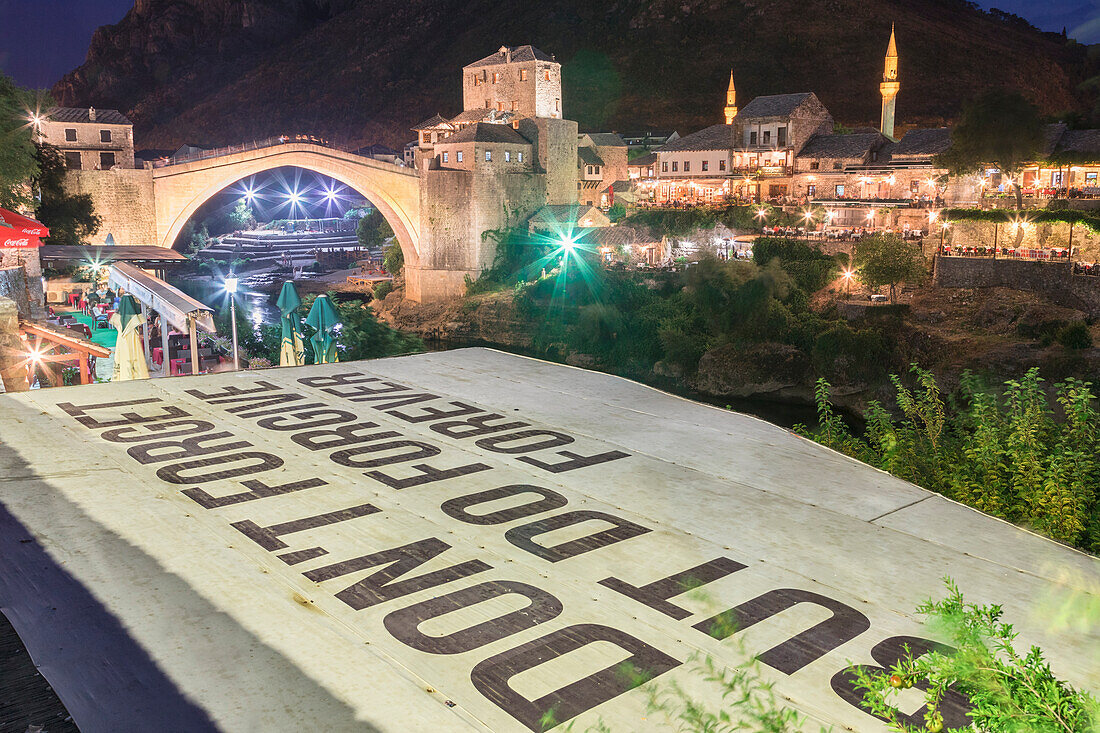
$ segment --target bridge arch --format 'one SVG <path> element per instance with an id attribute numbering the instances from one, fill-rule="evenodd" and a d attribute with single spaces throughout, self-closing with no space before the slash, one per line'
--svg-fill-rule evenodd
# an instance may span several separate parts
<path id="1" fill-rule="evenodd" d="M 161 246 L 171 248 L 187 222 L 207 200 L 238 181 L 275 168 L 290 166 L 306 169 L 334 179 L 367 197 L 389 223 L 401 247 L 407 268 L 416 269 L 420 267 L 419 198 L 419 180 L 414 170 L 310 143 L 289 142 L 269 147 L 239 151 L 199 160 L 165 166 L 153 170 L 153 181 L 157 236 Z"/>

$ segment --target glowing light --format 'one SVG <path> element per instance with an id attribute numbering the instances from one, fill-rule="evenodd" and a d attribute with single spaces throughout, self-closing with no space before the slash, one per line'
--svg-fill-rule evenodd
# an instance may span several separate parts
<path id="1" fill-rule="evenodd" d="M 850 280 L 854 275 L 854 271 L 850 270 L 844 270 L 843 275 L 844 279 L 846 280 Z"/>
<path id="2" fill-rule="evenodd" d="M 224 280 L 224 285 L 227 292 L 234 295 L 237 291 L 239 281 L 232 270 Z"/>
<path id="3" fill-rule="evenodd" d="M 767 210 L 763 208 L 759 208 L 756 212 L 755 216 L 762 219 L 767 216 Z"/>
<path id="4" fill-rule="evenodd" d="M 803 217 L 807 222 L 813 219 L 813 213 L 810 211 L 806 211 L 803 215 Z"/>
<path id="5" fill-rule="evenodd" d="M 874 211 L 869 211 L 866 216 L 867 221 L 873 221 L 875 217 L 875 215 Z"/>
<path id="6" fill-rule="evenodd" d="M 934 222 L 937 218 L 938 217 L 938 213 L 934 211 L 929 211 L 928 214 L 929 223 L 930 223 Z"/>
<path id="7" fill-rule="evenodd" d="M 928 186 L 934 188 L 936 187 L 936 183 L 935 179 L 931 178 L 928 178 L 926 182 Z"/>

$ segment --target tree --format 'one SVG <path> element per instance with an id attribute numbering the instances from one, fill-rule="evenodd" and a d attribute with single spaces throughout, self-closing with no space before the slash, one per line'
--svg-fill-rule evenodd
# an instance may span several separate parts
<path id="1" fill-rule="evenodd" d="M 625 207 L 621 202 L 617 201 L 608 209 L 608 217 L 613 222 L 617 222 L 625 218 L 627 212 Z"/>
<path id="2" fill-rule="evenodd" d="M 360 246 L 367 249 L 380 247 L 386 240 L 394 235 L 392 229 L 381 213 L 376 209 L 360 219 L 357 229 L 357 235 Z"/>
<path id="3" fill-rule="evenodd" d="M 9 77 L 0 72 L 0 208 L 12 209 L 31 203 L 31 190 L 29 183 L 38 173 L 38 163 L 33 137 L 33 127 L 28 122 L 28 111 L 31 107 L 31 93 L 15 85 Z"/>
<path id="4" fill-rule="evenodd" d="M 83 245 L 87 243 L 87 238 L 98 231 L 102 220 L 95 212 L 92 198 L 86 194 L 71 194 L 64 186 L 66 167 L 64 159 L 56 147 L 46 144 L 39 144 L 37 152 L 39 175 L 37 180 L 41 198 L 35 210 L 36 218 L 50 229 L 50 236 L 43 241 L 52 244 Z"/>
<path id="5" fill-rule="evenodd" d="M 855 245 L 854 260 L 861 279 L 867 286 L 875 288 L 889 284 L 891 304 L 896 302 L 896 286 L 902 282 L 922 279 L 926 273 L 923 257 L 915 246 L 907 243 L 895 234 L 875 234 L 864 238 Z"/>
<path id="6" fill-rule="evenodd" d="M 386 272 L 395 277 L 399 276 L 403 269 L 403 252 L 398 242 L 394 241 L 384 252 L 383 266 Z"/>
<path id="7" fill-rule="evenodd" d="M 1001 89 L 989 90 L 965 106 L 959 122 L 952 131 L 950 148 L 935 158 L 935 165 L 946 168 L 952 175 L 961 175 L 975 171 L 987 165 L 994 166 L 1011 178 L 1016 197 L 1017 209 L 1023 208 L 1021 174 L 1024 164 L 1034 160 L 1041 154 L 1044 142 L 1044 129 L 1037 109 L 1018 93 Z"/>
<path id="8" fill-rule="evenodd" d="M 240 229 L 249 229 L 256 226 L 256 221 L 251 207 L 242 199 L 228 214 L 229 221 L 236 227 Z"/>

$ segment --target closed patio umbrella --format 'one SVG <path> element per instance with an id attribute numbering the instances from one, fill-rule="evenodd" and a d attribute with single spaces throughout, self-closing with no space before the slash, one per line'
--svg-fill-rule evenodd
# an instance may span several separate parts
<path id="1" fill-rule="evenodd" d="M 339 324 L 337 313 L 327 295 L 322 294 L 318 296 L 312 306 L 305 322 L 316 330 L 311 337 L 315 358 L 315 363 L 337 363 L 336 341 L 333 331 Z"/>
<path id="2" fill-rule="evenodd" d="M 281 312 L 282 339 L 279 362 L 280 366 L 304 365 L 304 346 L 299 326 L 299 316 L 297 310 L 301 304 L 301 299 L 292 282 L 286 281 L 283 286 L 276 304 Z"/>
<path id="3" fill-rule="evenodd" d="M 136 379 L 149 379 L 149 373 L 141 338 L 138 329 L 145 323 L 140 308 L 132 295 L 125 295 L 120 300 L 118 309 L 109 322 L 118 332 L 114 353 L 113 381 L 122 381 Z"/>

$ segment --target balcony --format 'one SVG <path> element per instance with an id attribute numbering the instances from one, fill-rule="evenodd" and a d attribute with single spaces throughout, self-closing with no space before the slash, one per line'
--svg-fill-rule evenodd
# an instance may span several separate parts
<path id="1" fill-rule="evenodd" d="M 735 168 L 731 170 L 731 176 L 736 177 L 770 178 L 790 176 L 793 171 L 793 167 L 780 165 L 781 166 L 767 166 L 745 167 Z"/>

